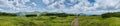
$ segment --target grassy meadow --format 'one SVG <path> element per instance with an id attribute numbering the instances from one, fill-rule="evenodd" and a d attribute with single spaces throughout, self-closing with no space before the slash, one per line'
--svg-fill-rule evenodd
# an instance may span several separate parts
<path id="1" fill-rule="evenodd" d="M 34 17 L 25 17 L 11 16 L 0 16 L 0 26 L 73 26 L 73 23 L 72 22 L 76 16 L 72 16 L 62 17 L 52 16 L 48 16 Z M 80 16 L 79 19 L 79 26 L 120 26 L 120 18 L 118 17 L 102 18 L 101 16 Z"/>

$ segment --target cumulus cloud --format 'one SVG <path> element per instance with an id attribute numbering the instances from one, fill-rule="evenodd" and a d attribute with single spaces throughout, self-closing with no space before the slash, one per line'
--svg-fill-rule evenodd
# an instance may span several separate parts
<path id="1" fill-rule="evenodd" d="M 42 2 L 41 3 L 38 2 L 38 3 L 35 2 L 30 0 L 0 0 L 0 9 L 1 7 L 6 7 L 13 10 L 16 10 L 16 11 L 34 11 L 35 8 L 36 10 L 41 10 L 41 11 L 48 11 L 48 12 L 65 12 L 65 13 L 76 13 L 76 14 L 79 14 L 79 13 L 88 13 L 89 12 L 89 13 L 93 13 L 96 12 L 96 13 L 103 13 L 103 12 L 116 12 L 116 11 L 120 11 L 120 0 L 95 0 L 95 2 L 94 3 L 90 3 L 90 1 L 89 0 L 41 0 Z M 41 8 L 37 8 L 37 7 L 40 7 L 40 5 L 43 5 L 44 6 L 45 5 L 45 8 L 43 8 L 41 9 Z M 3 10 L 2 8 L 1 10 Z M 43 5 L 43 4 L 45 4 Z M 29 3 L 29 4 L 28 4 Z M 42 6 L 41 6 L 42 7 Z M 43 10 L 42 10 L 43 9 Z"/>
<path id="2" fill-rule="evenodd" d="M 120 0 L 96 0 L 96 2 L 94 3 L 99 4 L 99 7 L 101 7 L 105 9 L 107 9 L 111 7 L 113 7 L 115 9 L 120 9 L 118 8 L 120 4 Z"/>
<path id="3" fill-rule="evenodd" d="M 10 9 L 18 11 L 25 11 L 29 10 L 33 8 L 34 10 L 34 8 L 35 7 L 31 6 L 24 5 L 28 2 L 30 2 L 30 0 L 0 0 L 1 2 L 0 1 L 1 4 L 0 5 L 3 5 L 1 6 L 0 7 L 4 7 L 2 6 L 7 7 Z M 33 4 L 35 6 L 37 5 L 33 2 L 30 4 Z"/>
<path id="4" fill-rule="evenodd" d="M 37 4 L 33 2 L 31 3 L 35 6 L 37 6 Z"/>
<path id="5" fill-rule="evenodd" d="M 62 11 L 65 12 L 66 11 L 66 12 L 71 12 L 72 11 L 76 13 L 76 12 L 83 12 L 83 11 L 86 12 L 87 11 L 95 10 L 96 7 L 93 6 L 88 2 L 88 0 L 68 0 L 67 2 L 66 0 L 60 0 L 53 3 L 50 5 L 47 6 L 48 8 L 50 8 L 50 9 L 60 9 L 58 11 Z M 68 6 L 66 6 L 67 4 Z M 70 6 L 69 8 L 68 6 Z M 75 11 L 77 11 L 75 12 Z M 62 10 L 61 10 L 62 9 Z M 64 10 L 64 11 L 63 10 Z M 57 11 L 56 11 L 57 12 Z"/>
<path id="6" fill-rule="evenodd" d="M 79 12 L 84 13 L 84 12 L 95 12 L 96 11 L 96 12 L 115 12 L 115 11 L 118 11 L 120 9 L 120 0 L 95 0 L 95 2 L 93 4 L 89 2 L 88 0 L 67 0 L 67 1 L 66 0 L 59 0 L 59 1 L 57 1 L 55 3 L 52 3 L 51 5 L 48 6 L 48 8 L 51 8 L 51 9 L 60 9 L 58 11 L 63 11 L 63 12 L 72 13 L 73 12 L 73 13 L 79 13 Z M 70 7 L 67 6 L 65 5 L 69 5 Z M 49 2 L 52 2 L 52 1 L 49 1 Z M 67 1 L 68 1 L 68 2 Z M 67 3 L 66 3 L 67 2 Z M 62 9 L 62 10 L 61 10 Z"/>

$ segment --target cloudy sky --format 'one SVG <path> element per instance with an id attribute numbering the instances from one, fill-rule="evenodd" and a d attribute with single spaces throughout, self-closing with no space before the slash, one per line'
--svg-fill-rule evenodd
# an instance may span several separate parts
<path id="1" fill-rule="evenodd" d="M 120 0 L 0 0 L 0 11 L 5 12 L 31 12 L 35 11 L 46 12 L 58 12 L 62 13 L 60 12 L 69 13 L 73 13 L 77 14 L 81 13 L 92 14 L 99 14 L 107 12 L 120 12 Z"/>

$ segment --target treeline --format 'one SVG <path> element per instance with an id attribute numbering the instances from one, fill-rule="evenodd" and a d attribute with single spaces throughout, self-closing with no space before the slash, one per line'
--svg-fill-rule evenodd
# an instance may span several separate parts
<path id="1" fill-rule="evenodd" d="M 62 13 L 47 13 L 43 14 L 38 14 L 41 16 L 54 16 L 63 17 L 72 16 L 76 16 L 74 14 L 70 14 Z M 0 16 L 20 16 L 16 13 L 10 13 L 0 12 Z M 36 17 L 38 15 L 36 14 L 27 14 L 22 16 L 31 17 Z"/>
<path id="2" fill-rule="evenodd" d="M 74 14 L 70 14 L 62 13 L 47 13 L 43 14 L 39 14 L 39 16 L 54 16 L 63 17 L 72 16 L 76 16 Z M 38 15 L 36 14 L 31 14 L 27 15 L 24 16 L 28 17 L 34 17 Z"/>
<path id="3" fill-rule="evenodd" d="M 71 14 L 61 13 L 47 13 L 41 16 L 53 16 L 64 17 L 71 16 L 75 16 L 75 14 Z"/>
<path id="4" fill-rule="evenodd" d="M 75 14 L 71 14 L 61 13 L 47 13 L 43 14 L 40 14 L 40 16 L 55 16 L 62 17 L 73 16 L 77 16 Z M 101 16 L 103 18 L 116 17 L 120 17 L 120 12 L 113 12 L 111 13 L 110 11 L 109 13 L 105 13 L 101 15 L 90 15 L 93 16 Z M 0 12 L 0 16 L 19 16 L 15 14 L 17 13 L 10 13 Z M 33 15 L 24 15 L 27 17 L 34 17 L 38 15 L 35 14 L 31 14 Z"/>
<path id="5" fill-rule="evenodd" d="M 16 14 L 14 13 L 10 13 L 0 12 L 0 16 L 16 16 Z"/>
<path id="6" fill-rule="evenodd" d="M 103 18 L 107 18 L 114 17 L 120 17 L 120 12 L 115 12 L 111 13 L 105 13 L 101 15 Z"/>

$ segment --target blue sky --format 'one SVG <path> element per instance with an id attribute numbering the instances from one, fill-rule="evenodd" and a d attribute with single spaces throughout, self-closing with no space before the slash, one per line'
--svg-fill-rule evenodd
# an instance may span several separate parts
<path id="1" fill-rule="evenodd" d="M 0 11 L 5 12 L 31 12 L 35 11 L 46 12 L 58 12 L 62 13 L 60 12 L 68 13 L 72 13 L 77 14 L 81 13 L 90 14 L 99 14 L 109 12 L 120 12 L 120 0 L 0 0 Z"/>

